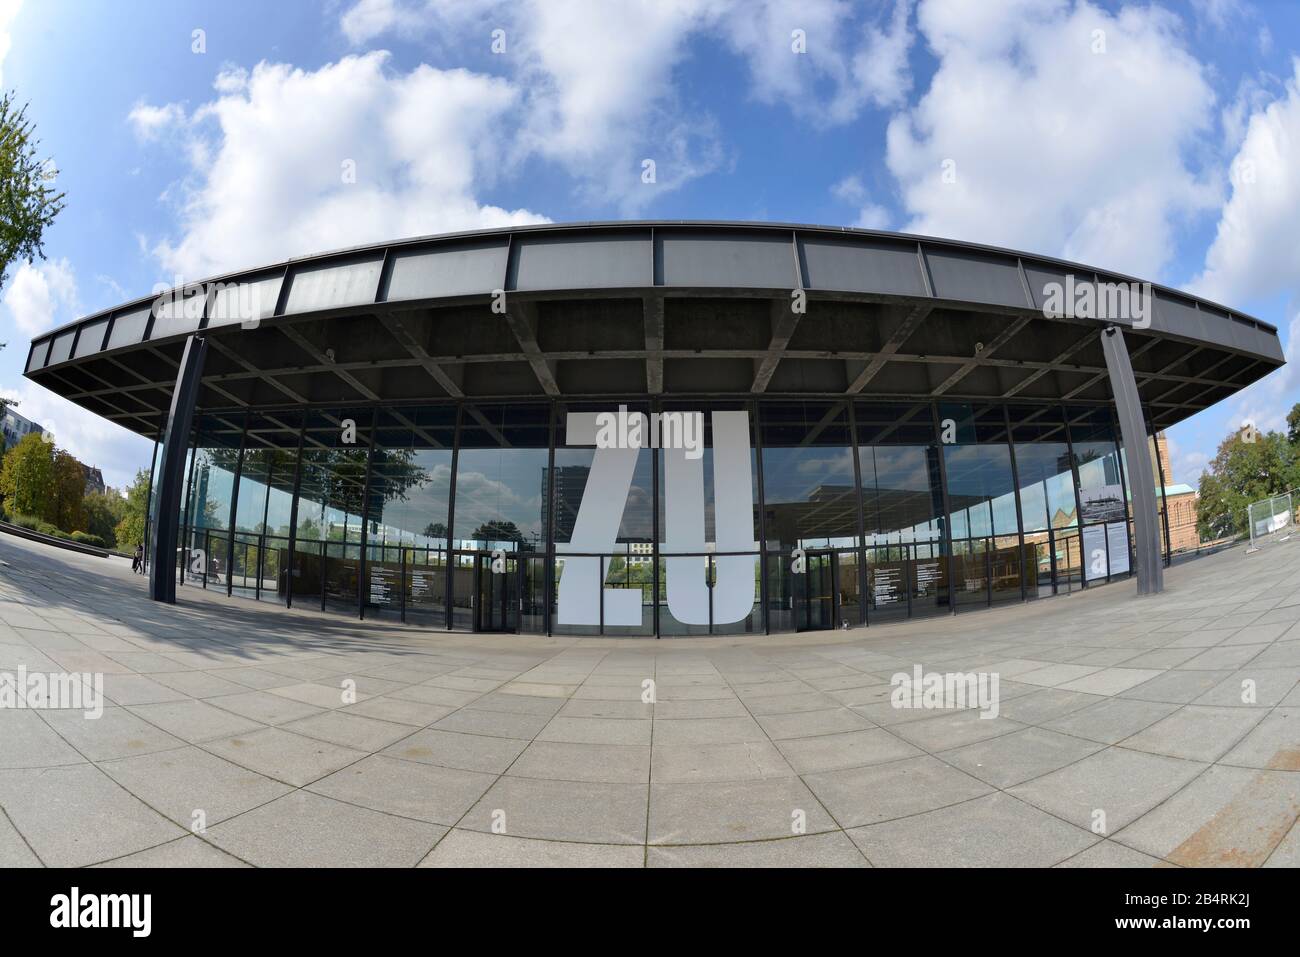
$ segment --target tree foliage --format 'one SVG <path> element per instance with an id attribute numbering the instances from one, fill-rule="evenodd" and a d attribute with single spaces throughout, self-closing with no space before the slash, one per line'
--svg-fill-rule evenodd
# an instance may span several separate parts
<path id="1" fill-rule="evenodd" d="M 37 433 L 29 433 L 7 452 L 0 468 L 0 491 L 9 515 L 27 515 L 55 525 L 54 495 L 55 479 L 53 446 Z"/>
<path id="2" fill-rule="evenodd" d="M 53 524 L 66 531 L 83 530 L 85 522 L 84 505 L 86 481 L 84 468 L 76 458 L 64 450 L 58 449 L 53 452 Z"/>
<path id="3" fill-rule="evenodd" d="M 1281 432 L 1260 433 L 1251 429 L 1244 429 L 1224 439 L 1209 467 L 1201 476 L 1197 509 L 1198 530 L 1205 537 L 1217 537 L 1247 531 L 1247 508 L 1250 504 L 1295 488 L 1300 478 L 1300 464 L 1297 447 Z M 1299 405 L 1291 412 L 1300 422 Z"/>
<path id="4" fill-rule="evenodd" d="M 1288 431 L 1287 435 L 1288 441 L 1294 445 L 1300 444 L 1300 403 L 1297 403 L 1288 414 L 1287 419 Z"/>
<path id="5" fill-rule="evenodd" d="M 64 193 L 55 191 L 53 184 L 55 171 L 51 164 L 38 156 L 39 141 L 34 137 L 34 126 L 26 115 L 26 106 L 17 107 L 10 93 L 0 97 L 0 287 L 6 282 L 8 267 L 19 258 L 28 261 L 44 257 L 43 234 L 64 206 Z"/>
<path id="6" fill-rule="evenodd" d="M 116 527 L 125 515 L 126 502 L 116 490 L 110 488 L 103 492 L 93 492 L 86 494 L 83 501 L 84 521 L 84 530 L 91 535 L 98 537 L 110 548 L 116 544 Z"/>
<path id="7" fill-rule="evenodd" d="M 150 476 L 148 470 L 142 469 L 136 473 L 133 483 L 127 488 L 122 508 L 122 514 L 114 530 L 114 534 L 118 548 L 131 548 L 144 543 L 146 523 L 149 504 Z"/>

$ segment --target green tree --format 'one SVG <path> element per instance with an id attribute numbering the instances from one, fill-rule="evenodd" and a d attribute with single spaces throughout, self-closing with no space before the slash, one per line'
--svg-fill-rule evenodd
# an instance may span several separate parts
<path id="1" fill-rule="evenodd" d="M 55 191 L 53 184 L 56 172 L 51 163 L 38 157 L 39 140 L 34 137 L 34 125 L 26 116 L 26 106 L 17 107 L 11 94 L 7 93 L 0 97 L 0 288 L 6 282 L 10 265 L 20 259 L 30 262 L 44 257 L 43 234 L 63 208 L 64 193 Z"/>
<path id="2" fill-rule="evenodd" d="M 60 449 L 53 453 L 53 517 L 50 521 L 64 531 L 84 530 L 85 517 L 83 506 L 85 495 L 85 472 L 81 463 L 69 453 Z"/>
<path id="3" fill-rule="evenodd" d="M 119 548 L 131 548 L 144 543 L 146 522 L 148 513 L 150 476 L 147 470 L 142 469 L 137 472 L 131 485 L 127 488 L 122 515 L 113 532 Z"/>
<path id="4" fill-rule="evenodd" d="M 5 455 L 0 472 L 0 491 L 9 515 L 28 515 L 54 524 L 54 496 L 55 478 L 53 446 L 38 434 L 29 432 Z"/>
<path id="5" fill-rule="evenodd" d="M 38 158 L 39 141 L 34 136 L 34 126 L 26 116 L 26 106 L 17 108 L 10 93 L 5 93 L 0 99 L 0 289 L 7 283 L 9 266 L 17 260 L 23 259 L 30 263 L 37 258 L 44 258 L 43 234 L 64 206 L 64 192 L 56 193 L 52 184 L 56 171 L 50 163 Z M 0 416 L 8 404 L 0 397 Z"/>
<path id="6" fill-rule="evenodd" d="M 1298 484 L 1297 450 L 1281 432 L 1262 433 L 1247 429 L 1229 435 L 1220 445 L 1215 457 L 1201 477 L 1197 505 L 1198 528 L 1202 535 L 1215 537 L 1245 531 L 1247 527 L 1247 508 L 1250 504 L 1289 490 Z"/>
<path id="7" fill-rule="evenodd" d="M 1293 445 L 1300 444 L 1300 403 L 1296 403 L 1287 415 L 1288 432 L 1287 437 L 1289 442 Z"/>
<path id="8" fill-rule="evenodd" d="M 85 526 L 84 531 L 102 538 L 109 547 L 116 546 L 116 526 L 124 519 L 126 508 L 126 501 L 116 490 L 109 488 L 104 493 L 93 492 L 86 495 L 83 501 L 83 509 Z"/>

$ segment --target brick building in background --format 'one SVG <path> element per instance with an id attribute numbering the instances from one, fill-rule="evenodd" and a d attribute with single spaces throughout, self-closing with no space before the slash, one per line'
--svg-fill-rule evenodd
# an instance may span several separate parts
<path id="1" fill-rule="evenodd" d="M 1157 487 L 1163 486 L 1165 506 L 1167 510 L 1169 545 L 1171 552 L 1197 548 L 1199 541 L 1197 526 L 1197 491 L 1187 484 L 1176 482 L 1172 470 L 1166 433 L 1161 430 L 1154 438 L 1158 459 L 1152 463 Z M 1163 484 L 1159 472 L 1163 466 Z"/>

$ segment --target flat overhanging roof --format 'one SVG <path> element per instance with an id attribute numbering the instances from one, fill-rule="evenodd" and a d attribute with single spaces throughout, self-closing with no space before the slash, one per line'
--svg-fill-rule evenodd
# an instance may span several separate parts
<path id="1" fill-rule="evenodd" d="M 661 221 L 560 224 L 452 234 L 342 250 L 220 276 L 94 314 L 34 339 L 25 365 L 25 376 L 91 411 L 151 437 L 165 419 L 184 341 L 203 330 L 210 342 L 198 403 L 199 412 L 267 410 L 296 406 L 414 403 L 448 399 L 719 395 L 855 396 L 891 401 L 1107 402 L 1110 392 L 1099 336 L 1106 325 L 1122 325 L 1146 414 L 1161 429 L 1216 403 L 1285 363 L 1275 327 L 1226 307 L 1154 284 L 1145 316 L 1115 314 L 1114 289 L 1140 280 L 1046 257 L 928 237 L 792 224 Z M 1106 316 L 1044 314 L 1054 291 L 1064 291 L 1066 302 L 1110 302 Z M 795 289 L 806 298 L 806 312 L 791 310 Z"/>

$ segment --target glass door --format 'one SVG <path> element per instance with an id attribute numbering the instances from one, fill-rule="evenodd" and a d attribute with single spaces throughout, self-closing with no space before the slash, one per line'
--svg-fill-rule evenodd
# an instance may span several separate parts
<path id="1" fill-rule="evenodd" d="M 536 634 L 545 634 L 546 628 L 546 555 L 535 552 L 524 552 L 518 558 L 519 592 L 521 599 L 519 603 L 519 630 L 525 633 Z"/>
<path id="2" fill-rule="evenodd" d="M 476 579 L 475 630 L 481 632 L 517 632 L 519 627 L 520 585 L 519 562 L 514 554 L 505 554 L 495 558 L 492 554 L 480 554 L 475 567 Z"/>
<path id="3" fill-rule="evenodd" d="M 835 627 L 835 604 L 836 586 L 835 582 L 837 566 L 835 553 L 826 551 L 816 552 L 810 551 L 805 554 L 806 565 L 802 580 L 802 595 L 796 628 L 800 631 L 831 629 Z"/>

